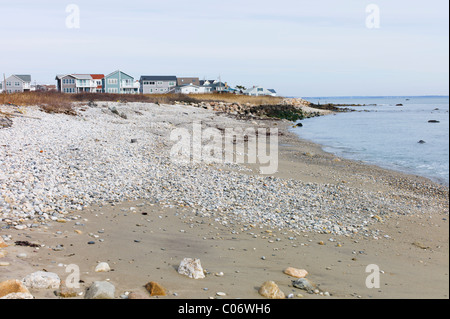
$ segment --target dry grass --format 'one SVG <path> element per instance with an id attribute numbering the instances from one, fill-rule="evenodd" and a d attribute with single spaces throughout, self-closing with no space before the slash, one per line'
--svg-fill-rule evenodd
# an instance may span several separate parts
<path id="1" fill-rule="evenodd" d="M 51 113 L 59 113 L 74 114 L 72 101 L 70 95 L 60 93 L 56 92 L 23 92 L 25 93 L 0 94 L 0 105 L 34 106 L 39 106 L 45 111 Z"/>
<path id="2" fill-rule="evenodd" d="M 75 114 L 73 108 L 74 102 L 100 102 L 104 101 L 139 102 L 165 104 L 172 104 L 177 101 L 189 103 L 210 102 L 218 102 L 248 104 L 256 106 L 265 105 L 275 105 L 280 104 L 282 97 L 261 96 L 259 97 L 229 94 L 197 94 L 193 95 L 175 94 L 153 94 L 149 95 L 135 94 L 120 94 L 98 93 L 91 93 L 69 94 L 57 92 L 23 92 L 25 93 L 0 94 L 0 105 L 35 106 L 39 106 L 43 110 L 50 113 L 56 113 Z"/>
<path id="3" fill-rule="evenodd" d="M 225 93 L 210 93 L 208 94 L 201 94 L 189 95 L 194 99 L 199 101 L 210 102 L 214 101 L 216 102 L 235 103 L 246 104 L 248 103 L 255 106 L 266 105 L 275 105 L 280 104 L 283 99 L 282 97 L 262 96 L 256 96 L 240 95 Z"/>

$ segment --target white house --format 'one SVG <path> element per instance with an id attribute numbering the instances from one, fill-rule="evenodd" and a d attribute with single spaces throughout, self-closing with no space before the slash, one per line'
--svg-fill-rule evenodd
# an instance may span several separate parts
<path id="1" fill-rule="evenodd" d="M 190 94 L 201 94 L 210 93 L 212 89 L 208 86 L 201 86 L 192 84 L 177 86 L 170 91 L 170 93 Z"/>
<path id="2" fill-rule="evenodd" d="M 275 90 L 271 89 L 267 89 L 263 87 L 259 86 L 253 86 L 253 87 L 248 89 L 244 91 L 244 94 L 254 96 L 261 96 L 265 95 L 272 96 L 277 96 L 277 94 Z"/>

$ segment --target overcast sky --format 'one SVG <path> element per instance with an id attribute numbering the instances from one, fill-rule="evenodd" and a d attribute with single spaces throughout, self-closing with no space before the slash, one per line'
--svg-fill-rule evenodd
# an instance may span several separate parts
<path id="1" fill-rule="evenodd" d="M 260 85 L 277 90 L 280 95 L 295 96 L 404 95 L 448 94 L 449 86 L 449 4 L 448 0 L 276 0 L 163 0 L 92 1 L 82 0 L 0 0 L 0 74 L 31 74 L 34 82 L 54 84 L 55 75 L 66 73 L 98 73 L 107 74 L 119 69 L 137 78 L 143 75 L 164 75 L 193 76 L 210 79 L 220 78 L 232 85 Z M 376 4 L 380 11 L 378 28 L 369 28 L 365 20 L 375 12 L 365 12 L 369 4 Z M 80 10 L 79 28 L 70 28 L 74 11 L 65 12 L 69 4 L 75 4 Z"/>

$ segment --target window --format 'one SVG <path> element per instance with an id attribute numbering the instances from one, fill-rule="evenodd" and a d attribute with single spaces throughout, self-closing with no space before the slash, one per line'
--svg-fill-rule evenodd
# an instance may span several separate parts
<path id="1" fill-rule="evenodd" d="M 15 86 L 20 86 L 20 82 L 15 82 Z"/>
<path id="2" fill-rule="evenodd" d="M 11 86 L 11 82 L 7 82 L 6 84 L 7 86 Z"/>
<path id="3" fill-rule="evenodd" d="M 162 81 L 158 81 L 157 83 L 158 85 L 162 85 L 164 83 Z"/>
<path id="4" fill-rule="evenodd" d="M 118 82 L 118 80 L 116 79 L 108 79 L 108 84 L 112 84 L 111 85 L 119 83 Z"/>
<path id="5" fill-rule="evenodd" d="M 257 91 L 259 92 L 263 92 L 263 88 L 258 88 Z"/>
<path id="6" fill-rule="evenodd" d="M 169 82 L 169 86 L 175 86 L 175 83 L 173 82 Z"/>
<path id="7" fill-rule="evenodd" d="M 108 88 L 108 93 L 118 93 L 118 89 L 116 88 Z"/>

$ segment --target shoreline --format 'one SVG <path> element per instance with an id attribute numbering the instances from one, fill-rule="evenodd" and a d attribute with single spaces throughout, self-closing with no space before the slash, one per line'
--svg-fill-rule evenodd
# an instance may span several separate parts
<path id="1" fill-rule="evenodd" d="M 326 193 L 318 197 L 317 203 L 304 198 L 305 207 L 313 211 L 314 207 L 338 209 L 341 201 L 352 200 L 352 191 L 364 196 L 368 211 L 360 211 L 371 222 L 353 232 L 336 233 L 318 232 L 304 228 L 282 228 L 240 220 L 230 211 L 203 210 L 188 202 L 173 203 L 144 198 L 136 201 L 106 201 L 101 206 L 91 205 L 80 211 L 75 210 L 39 227 L 1 229 L 1 233 L 12 236 L 3 250 L 9 253 L 0 260 L 10 264 L 0 268 L 0 282 L 9 276 L 19 280 L 29 273 L 43 268 L 65 277 L 65 265 L 76 264 L 81 267 L 83 283 L 76 293 L 83 293 L 92 281 L 109 279 L 116 287 L 116 299 L 126 292 L 136 292 L 149 297 L 143 286 L 153 279 L 168 289 L 168 296 L 160 298 L 190 298 L 197 299 L 218 298 L 217 292 L 226 292 L 225 298 L 261 298 L 256 288 L 266 280 L 275 280 L 286 294 L 293 293 L 295 298 L 448 298 L 448 187 L 436 184 L 425 178 L 414 176 L 340 158 L 322 150 L 320 145 L 301 139 L 288 129 L 292 124 L 282 121 L 257 121 L 259 127 L 277 124 L 283 133 L 280 137 L 280 171 L 272 176 L 275 187 L 280 182 L 293 180 L 291 187 L 311 190 L 311 196 L 325 191 L 336 196 L 337 204 L 329 203 L 331 197 Z M 307 293 L 291 286 L 291 277 L 282 273 L 286 267 L 306 268 L 309 273 L 308 278 L 317 283 L 322 291 L 330 293 L 330 297 Z M 204 280 L 195 280 L 178 275 L 176 268 L 183 257 L 199 257 L 209 273 Z M 376 291 L 365 288 L 365 266 L 379 263 L 385 275 L 383 279 L 384 287 Z M 189 107 L 181 106 L 191 116 L 199 110 L 209 126 L 222 125 L 226 117 Z M 229 167 L 217 167 L 222 173 L 228 171 L 236 178 L 242 174 L 256 177 L 254 167 L 247 165 L 248 171 Z M 35 298 L 58 298 L 51 289 L 31 291 Z M 97 273 L 93 270 L 99 261 L 108 262 L 114 271 L 106 273 Z M 39 249 L 12 245 L 18 239 L 42 244 Z M 240 122 L 231 117 L 227 124 L 249 125 L 246 121 Z M 416 286 L 417 279 L 427 281 L 420 287 Z M 386 203 L 380 203 L 377 194 L 381 194 Z M 28 254 L 24 259 L 15 257 L 22 253 Z M 156 131 L 164 130 L 164 125 L 155 127 Z M 384 207 L 387 211 L 369 211 Z M 322 221 L 315 226 L 328 224 Z M 262 178 L 267 183 L 273 180 Z M 344 205 L 354 205 L 351 201 Z M 335 216 L 339 221 L 343 216 Z"/>
<path id="2" fill-rule="evenodd" d="M 367 166 L 372 166 L 380 168 L 385 170 L 394 172 L 402 174 L 407 176 L 416 178 L 429 180 L 429 182 L 443 186 L 448 188 L 450 185 L 448 181 L 444 179 L 433 176 L 428 176 L 419 174 L 411 170 L 398 168 L 389 167 L 389 164 L 365 161 L 364 160 L 354 159 L 336 154 L 335 152 L 326 150 L 323 148 L 333 148 L 330 146 L 321 144 L 312 140 L 302 138 L 296 133 L 291 130 L 291 133 L 295 134 L 301 140 L 305 142 L 309 142 L 318 145 L 320 151 L 328 154 L 336 158 L 340 158 L 355 162 L 360 163 Z"/>

